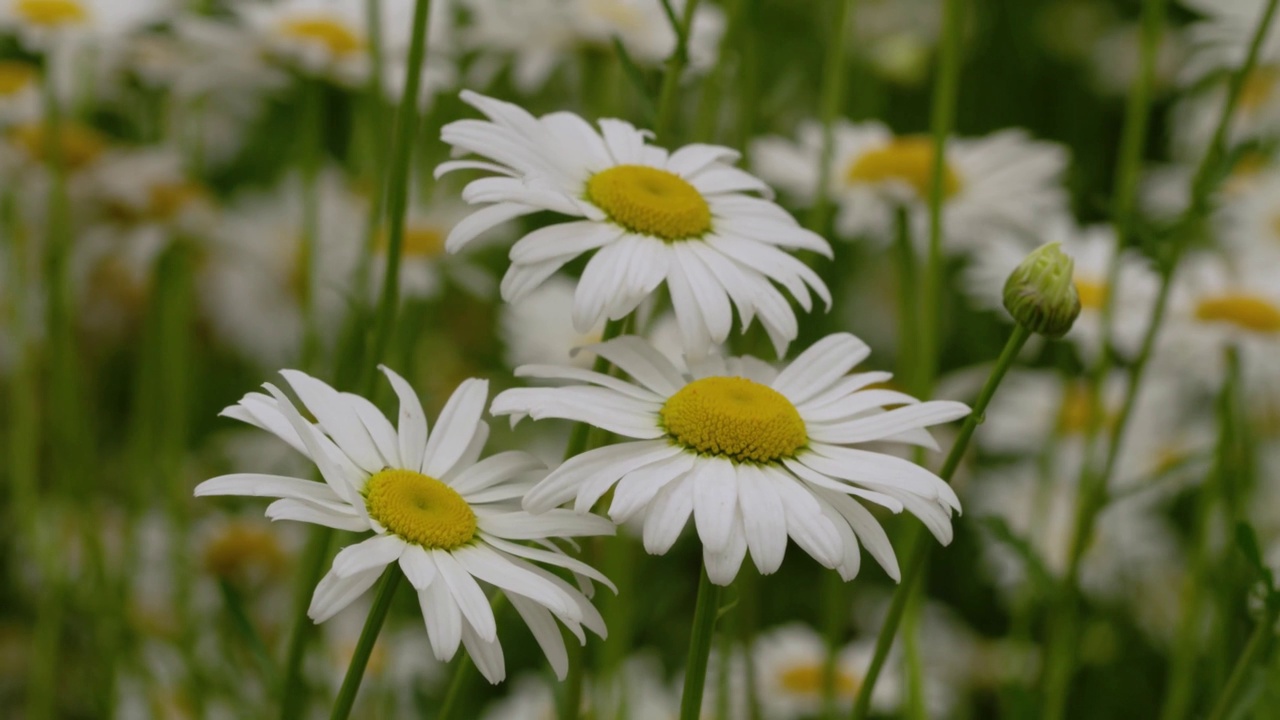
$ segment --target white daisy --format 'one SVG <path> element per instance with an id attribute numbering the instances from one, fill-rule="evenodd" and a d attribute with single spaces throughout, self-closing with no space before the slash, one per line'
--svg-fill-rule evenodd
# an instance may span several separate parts
<path id="1" fill-rule="evenodd" d="M 25 46 L 34 50 L 48 50 L 55 46 L 62 47 L 88 40 L 117 39 L 148 24 L 158 22 L 172 10 L 172 4 L 165 0 L 0 0 L 0 29 L 13 29 Z"/>
<path id="2" fill-rule="evenodd" d="M 675 35 L 661 4 L 638 0 L 461 0 L 470 21 L 461 30 L 460 46 L 479 55 L 468 76 L 473 84 L 488 86 L 503 67 L 510 64 L 513 83 L 524 94 L 540 89 L 565 61 L 583 48 L 600 48 L 612 53 L 611 45 L 615 37 L 620 41 L 633 61 L 642 66 L 655 66 L 668 59 L 675 46 Z M 715 65 L 725 25 L 724 14 L 717 6 L 702 4 L 695 11 L 688 40 L 689 68 L 696 73 Z M 683 12 L 685 0 L 674 0 L 671 4 L 677 15 Z"/>
<path id="3" fill-rule="evenodd" d="M 1003 231 L 1032 236 L 1044 218 L 1064 214 L 1067 200 L 1061 181 L 1068 161 L 1065 149 L 1055 144 L 1032 140 L 1021 130 L 1006 130 L 978 139 L 957 138 L 947 143 L 943 174 L 945 247 L 954 252 L 982 248 L 992 234 Z M 888 244 L 894 236 L 896 208 L 908 208 L 913 236 L 922 247 L 927 238 L 927 208 L 934 158 L 932 139 L 925 136 L 897 136 L 880 122 L 853 123 L 840 119 L 833 128 L 834 155 L 828 186 L 831 200 L 837 203 L 836 229 L 845 237 L 865 236 L 880 244 Z M 822 127 L 813 121 L 801 124 L 796 141 L 774 135 L 754 140 L 751 151 L 755 172 L 803 204 L 813 204 L 818 190 L 818 164 L 822 147 Z"/>
<path id="4" fill-rule="evenodd" d="M 445 253 L 445 239 L 453 227 L 470 213 L 470 207 L 458 201 L 441 199 L 428 203 L 415 203 L 408 209 L 403 236 L 399 283 L 401 298 L 434 299 L 442 293 L 446 278 L 481 299 L 491 294 L 497 284 L 488 270 L 464 256 L 452 256 Z M 380 296 L 386 273 L 388 242 L 385 232 L 378 237 L 374 250 L 373 261 L 374 282 L 371 287 L 374 299 Z"/>
<path id="5" fill-rule="evenodd" d="M 302 183 L 293 175 L 269 193 L 248 194 L 232 200 L 211 238 L 209 257 L 200 267 L 199 287 L 203 308 L 216 335 L 240 353 L 267 366 L 288 362 L 301 346 L 304 325 L 300 294 L 306 270 L 303 254 Z M 332 340 L 351 303 L 351 283 L 365 234 L 367 215 L 365 199 L 355 194 L 338 171 L 322 171 L 317 182 L 319 218 L 316 242 L 318 268 L 314 300 L 321 342 Z"/>
<path id="6" fill-rule="evenodd" d="M 1032 244 L 1009 234 L 994 238 L 983 252 L 973 254 L 964 271 L 965 289 L 979 306 L 996 311 L 1002 319 L 1013 321 L 1003 309 L 1003 289 L 1006 280 L 1015 268 L 1039 245 L 1045 242 L 1060 242 L 1062 251 L 1074 260 L 1074 280 L 1081 304 L 1081 313 L 1065 338 L 1078 346 L 1085 358 L 1095 358 L 1102 348 L 1102 311 L 1109 292 L 1109 272 L 1116 245 L 1114 230 L 1110 225 L 1098 225 L 1080 228 L 1070 219 L 1065 217 L 1047 223 L 1040 237 Z M 1135 252 L 1126 249 L 1120 259 L 1119 296 L 1114 304 L 1111 344 L 1122 356 L 1131 358 L 1139 348 L 1158 289 L 1158 278 L 1148 262 Z"/>
<path id="7" fill-rule="evenodd" d="M 10 60 L 0 60 L 0 128 L 13 123 L 35 122 L 41 112 L 41 107 L 39 69 L 34 65 L 25 62 Z"/>
<path id="8" fill-rule="evenodd" d="M 823 705 L 823 674 L 828 652 L 825 640 L 813 629 L 801 623 L 792 623 L 771 629 L 757 637 L 753 649 L 753 666 L 756 692 L 763 716 L 769 720 L 798 720 L 819 715 Z M 874 653 L 873 644 L 863 642 L 846 646 L 838 652 L 834 672 L 835 705 L 842 715 L 848 713 L 862 683 L 862 677 Z M 886 664 L 873 693 L 872 706 L 877 713 L 893 713 L 900 705 L 901 690 L 900 663 L 891 662 Z M 939 717 L 943 715 L 931 712 L 930 717 Z"/>
<path id="9" fill-rule="evenodd" d="M 220 476 L 198 485 L 195 495 L 249 495 L 281 498 L 267 508 L 267 517 L 302 521 L 353 532 L 373 532 L 373 536 L 341 551 L 313 595 L 308 615 L 318 623 L 328 619 L 366 592 L 390 564 L 397 563 L 418 594 L 433 652 L 438 660 L 449 661 L 462 643 L 485 677 L 495 683 L 504 679 L 505 669 L 493 612 L 478 579 L 502 591 L 530 628 L 560 678 L 567 672 L 568 656 L 553 616 L 585 643 L 582 625 L 604 636 L 603 621 L 584 593 L 530 560 L 570 570 L 583 582 L 588 578 L 608 583 L 595 569 L 565 555 L 551 542 L 554 538 L 612 534 L 612 526 L 602 518 L 563 511 L 537 517 L 520 510 L 516 501 L 546 470 L 539 461 L 523 452 L 507 452 L 479 460 L 489 429 L 481 419 L 488 392 L 487 381 L 470 379 L 459 386 L 442 410 L 434 431 L 429 434 L 425 414 L 413 389 L 395 373 L 383 368 L 400 401 L 398 428 L 393 426 L 374 405 L 361 397 L 339 392 L 306 374 L 286 369 L 281 372 L 308 412 L 319 421 L 311 424 L 278 388 L 266 383 L 268 394 L 251 393 L 223 414 L 272 432 L 316 463 L 325 483 L 279 476 L 242 474 Z M 522 546 L 524 540 L 538 541 L 544 548 Z"/>
<path id="10" fill-rule="evenodd" d="M 1259 262 L 1280 263 L 1280 171 L 1273 166 L 1255 175 L 1251 182 L 1237 192 L 1226 195 L 1216 218 L 1218 236 L 1226 247 L 1236 256 L 1254 258 Z"/>
<path id="11" fill-rule="evenodd" d="M 345 84 L 359 83 L 367 77 L 371 67 L 368 49 L 369 33 L 366 0 L 282 0 L 274 3 L 242 3 L 236 11 L 268 51 L 306 73 L 323 76 Z M 380 35 L 388 76 L 402 81 L 405 75 L 401 66 L 405 62 L 413 28 L 414 2 L 400 1 L 381 3 Z M 450 35 L 450 2 L 434 2 L 431 9 L 428 46 L 433 53 L 444 49 Z"/>
<path id="12" fill-rule="evenodd" d="M 566 364 L 585 369 L 592 366 L 594 359 L 589 353 L 577 352 L 581 348 L 601 342 L 604 329 L 604 320 L 599 321 L 586 333 L 577 332 L 571 321 L 575 284 L 567 278 L 553 276 L 518 303 L 502 305 L 501 311 L 501 333 L 504 343 L 506 361 L 511 368 L 533 364 Z M 674 364 L 682 367 L 684 363 L 678 327 L 670 314 L 666 313 L 650 322 L 639 321 L 640 326 L 648 326 L 644 336 Z M 646 309 L 642 305 L 640 315 Z"/>
<path id="13" fill-rule="evenodd" d="M 871 351 L 853 335 L 835 333 L 812 346 L 780 372 L 757 359 L 709 357 L 685 374 L 642 339 L 626 335 L 591 348 L 633 378 L 635 383 L 565 366 L 525 366 L 516 375 L 590 383 L 556 388 L 524 388 L 505 391 L 495 398 L 491 412 L 513 419 L 557 417 L 587 423 L 631 440 L 571 457 L 527 494 L 523 505 L 532 512 L 544 512 L 572 499 L 578 512 L 586 512 L 616 483 L 609 514 L 617 523 L 643 518 L 644 546 L 650 554 L 665 554 L 693 514 L 709 577 L 719 585 L 732 582 L 748 549 L 761 573 L 771 574 L 781 566 L 788 536 L 823 565 L 852 580 L 860 568 L 859 540 L 892 578 L 900 577 L 894 552 L 877 520 L 855 498 L 865 499 L 899 513 L 904 508 L 921 519 L 943 545 L 951 541 L 951 515 L 960 505 L 950 486 L 925 469 L 899 458 L 849 446 L 879 440 L 936 447 L 925 428 L 965 416 L 969 407 L 957 402 L 921 402 L 896 391 L 867 388 L 890 377 L 886 372 L 846 374 Z"/>
<path id="14" fill-rule="evenodd" d="M 527 235 L 511 247 L 511 265 L 502 283 L 502 297 L 509 302 L 518 302 L 574 257 L 595 250 L 577 286 L 573 315 L 574 327 L 585 334 L 602 318 L 622 319 L 665 282 L 672 299 L 686 352 L 697 357 L 729 336 L 735 307 L 743 329 L 758 316 L 780 355 L 798 332 L 797 319 L 785 295 L 770 282 L 782 284 L 807 312 L 812 306 L 811 289 L 830 306 L 830 294 L 818 275 L 783 249 L 808 249 L 831 256 L 826 240 L 802 228 L 778 205 L 745 193 L 771 194 L 764 182 L 730 165 L 738 153 L 719 146 L 689 145 L 673 153 L 647 143 L 647 134 L 620 120 L 600 120 L 601 133 L 574 114 L 560 112 L 536 118 L 516 106 L 464 90 L 462 97 L 493 121 L 463 120 L 445 125 L 442 135 L 457 151 L 475 153 L 489 160 L 454 160 L 437 167 L 437 175 L 460 169 L 481 169 L 499 174 L 470 182 L 462 193 L 465 200 L 487 206 L 455 226 L 446 244 L 454 252 L 497 223 L 546 209 L 581 219 L 550 225 Z"/>
<path id="15" fill-rule="evenodd" d="M 1177 622 L 1179 601 L 1177 594 L 1168 592 L 1183 568 L 1174 529 L 1156 505 L 1144 498 L 1125 498 L 1111 503 L 1099 514 L 1094 533 L 1082 559 L 1080 585 L 1089 597 L 1128 605 L 1155 637 L 1165 637 Z M 1076 495 L 1075 474 L 1055 470 L 1052 477 L 1042 477 L 1035 462 L 1024 462 L 989 472 L 965 489 L 966 502 L 974 518 L 999 517 L 1014 535 L 1027 543 L 1049 574 L 1060 579 L 1065 572 L 1074 532 Z M 1024 586 L 1028 573 L 1023 556 L 1004 542 L 984 533 L 984 556 L 1005 596 L 1012 597 Z"/>
<path id="16" fill-rule="evenodd" d="M 1209 392 L 1215 392 L 1225 376 L 1225 358 L 1227 349 L 1234 346 L 1239 350 L 1246 396 L 1254 410 L 1280 409 L 1280 283 L 1276 283 L 1277 254 L 1270 250 L 1236 255 L 1234 266 L 1226 259 L 1210 253 L 1201 253 L 1185 257 L 1179 266 L 1171 296 L 1168 325 L 1161 333 L 1156 355 L 1159 362 L 1176 374 Z"/>
<path id="17" fill-rule="evenodd" d="M 1267 0 L 1181 0 L 1181 4 L 1203 16 L 1200 20 L 1191 24 L 1186 33 L 1191 46 L 1191 56 L 1183 73 L 1189 79 L 1196 79 L 1215 71 L 1234 70 L 1244 63 L 1250 39 L 1256 30 Z M 1264 39 L 1259 58 L 1263 66 L 1280 59 L 1280 34 L 1273 26 Z"/>

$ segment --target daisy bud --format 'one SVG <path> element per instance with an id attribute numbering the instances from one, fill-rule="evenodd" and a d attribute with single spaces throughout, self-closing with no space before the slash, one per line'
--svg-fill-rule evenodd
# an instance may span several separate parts
<path id="1" fill-rule="evenodd" d="M 1059 242 L 1052 242 L 1044 245 L 1031 253 L 1010 275 L 1004 287 L 1003 298 L 1004 306 L 1016 322 L 1038 334 L 1051 338 L 1060 338 L 1069 331 L 1081 311 L 1081 304 L 1073 278 L 1074 262 L 1071 257 L 1061 251 Z"/>

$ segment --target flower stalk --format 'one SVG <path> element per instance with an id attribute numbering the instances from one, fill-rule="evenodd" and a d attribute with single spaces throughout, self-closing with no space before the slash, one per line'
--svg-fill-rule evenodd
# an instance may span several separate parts
<path id="1" fill-rule="evenodd" d="M 680 720 L 697 720 L 700 716 L 707 669 L 718 611 L 721 588 L 711 582 L 704 566 L 701 571 L 689 648 L 681 703 Z"/>
<path id="2" fill-rule="evenodd" d="M 402 576 L 398 568 L 393 566 L 387 568 L 380 581 L 376 596 L 359 638 L 330 716 L 331 720 L 346 720 L 349 716 L 357 695 L 368 662 Z"/>

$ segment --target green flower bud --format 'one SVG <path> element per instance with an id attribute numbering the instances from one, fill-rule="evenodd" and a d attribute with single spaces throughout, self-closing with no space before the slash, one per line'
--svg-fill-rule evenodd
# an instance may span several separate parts
<path id="1" fill-rule="evenodd" d="M 1073 278 L 1074 260 L 1060 249 L 1059 243 L 1053 242 L 1042 246 L 1030 254 L 1011 274 L 1005 284 L 1003 295 L 1004 306 L 1016 322 L 1036 333 L 1051 338 L 1060 338 L 1070 330 L 1081 310 L 1081 304 Z"/>

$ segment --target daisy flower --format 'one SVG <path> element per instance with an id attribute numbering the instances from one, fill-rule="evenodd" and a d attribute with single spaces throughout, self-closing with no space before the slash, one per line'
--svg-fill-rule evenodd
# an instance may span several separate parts
<path id="1" fill-rule="evenodd" d="M 1030 139 L 1022 130 L 1004 130 L 984 138 L 951 140 L 947 145 L 943 166 L 944 222 L 947 247 L 953 251 L 980 249 L 994 232 L 1004 231 L 1025 235 L 1034 234 L 1043 218 L 1065 213 L 1067 197 L 1061 182 L 1068 160 L 1062 146 Z M 932 139 L 924 136 L 897 136 L 880 122 L 853 123 L 841 119 L 833 128 L 834 154 L 829 181 L 830 199 L 837 204 L 836 229 L 845 237 L 865 236 L 882 245 L 888 244 L 894 235 L 896 209 L 903 206 L 909 211 L 912 235 L 921 244 L 927 237 L 927 208 L 934 156 Z M 816 198 L 823 132 L 820 124 L 812 121 L 801 124 L 796 141 L 774 135 L 754 140 L 751 150 L 754 171 L 803 204 L 812 204 Z"/>
<path id="2" fill-rule="evenodd" d="M 48 50 L 54 46 L 65 47 L 67 43 L 75 44 L 87 40 L 117 39 L 133 31 L 160 20 L 172 10 L 172 5 L 166 0 L 0 0 L 0 28 L 15 31 L 23 45 L 34 50 Z"/>
<path id="3" fill-rule="evenodd" d="M 1259 412 L 1280 408 L 1280 287 L 1275 278 L 1276 256 L 1274 252 L 1259 250 L 1237 255 L 1234 264 L 1216 254 L 1202 253 L 1186 257 L 1180 265 L 1171 294 L 1168 327 L 1161 335 L 1156 357 L 1167 369 L 1209 392 L 1215 392 L 1226 375 L 1225 353 L 1229 347 L 1238 348 L 1246 393 L 1252 407 Z"/>
<path id="4" fill-rule="evenodd" d="M 244 3 L 236 7 L 240 17 L 270 53 L 307 74 L 326 77 L 345 84 L 359 83 L 367 77 L 371 68 L 368 47 L 369 30 L 366 0 L 283 0 L 273 3 Z M 405 75 L 398 67 L 403 64 L 411 40 L 414 2 L 396 1 L 381 3 L 380 37 L 387 64 L 388 77 L 401 78 Z M 434 54 L 446 44 L 450 35 L 449 22 L 450 2 L 432 2 L 428 45 Z"/>
<path id="5" fill-rule="evenodd" d="M 755 688 L 763 716 L 769 720 L 799 720 L 819 715 L 822 711 L 824 667 L 828 656 L 827 642 L 816 631 L 801 623 L 792 623 L 771 629 L 757 637 L 752 651 Z M 874 654 L 873 643 L 864 641 L 843 647 L 837 652 L 834 671 L 835 704 L 842 714 L 847 714 L 862 683 L 862 677 Z M 891 662 L 885 665 L 886 674 L 879 679 L 872 696 L 872 705 L 876 712 L 890 714 L 896 711 L 900 704 L 902 680 L 898 671 L 902 664 Z M 945 713 L 931 712 L 930 717 L 943 717 Z"/>
<path id="6" fill-rule="evenodd" d="M 248 194 L 233 199 L 211 236 L 208 261 L 201 264 L 198 288 L 215 336 L 246 356 L 268 367 L 288 362 L 299 349 L 303 334 L 301 294 L 306 265 L 303 255 L 303 193 L 301 179 L 294 175 L 269 192 Z M 338 170 L 321 171 L 317 183 L 319 218 L 316 241 L 318 268 L 314 300 L 322 342 L 331 340 L 351 303 L 350 288 L 366 228 L 366 200 L 355 193 Z"/>
<path id="7" fill-rule="evenodd" d="M 553 616 L 584 642 L 583 625 L 604 637 L 603 620 L 582 592 L 532 561 L 566 569 L 578 576 L 608 583 L 597 571 L 561 552 L 550 542 L 556 538 L 611 534 L 612 526 L 602 518 L 562 511 L 536 517 L 520 510 L 515 501 L 546 471 L 541 462 L 522 452 L 506 452 L 480 460 L 489 427 L 481 419 L 488 392 L 487 380 L 464 381 L 446 403 L 431 433 L 418 397 L 405 380 L 382 367 L 400 401 L 399 418 L 395 427 L 366 399 L 337 391 L 320 381 L 296 370 L 280 371 L 315 422 L 309 422 L 282 391 L 268 382 L 267 394 L 251 393 L 222 414 L 271 432 L 315 462 L 325 482 L 251 473 L 224 475 L 199 484 L 196 496 L 239 495 L 281 498 L 267 507 L 267 517 L 306 522 L 372 536 L 339 552 L 313 595 L 308 615 L 317 623 L 327 620 L 366 592 L 391 564 L 398 564 L 418 595 L 433 652 L 439 661 L 449 661 L 462 643 L 484 676 L 495 684 L 506 676 L 493 612 L 479 580 L 502 591 L 528 625 L 560 678 L 567 672 L 568 656 Z M 525 540 L 539 541 L 545 548 L 522 546 Z"/>
<path id="8" fill-rule="evenodd" d="M 771 574 L 780 567 L 789 537 L 820 563 L 850 580 L 859 572 L 859 541 L 894 580 L 900 578 L 896 558 L 882 527 L 857 498 L 918 516 L 943 545 L 952 540 L 951 513 L 961 508 L 952 488 L 928 470 L 900 458 L 851 446 L 879 440 L 936 447 L 925 428 L 965 416 L 970 408 L 958 402 L 920 402 L 900 392 L 868 387 L 890 378 L 884 372 L 846 374 L 871 351 L 851 334 L 834 334 L 813 345 L 780 372 L 757 359 L 711 356 L 685 374 L 642 339 L 627 335 L 591 348 L 635 379 L 630 382 L 565 366 L 524 366 L 516 375 L 585 383 L 565 387 L 511 389 L 495 397 L 491 412 L 518 419 L 555 417 L 587 423 L 630 440 L 571 457 L 524 497 L 524 508 L 541 513 L 572 499 L 577 512 L 586 512 L 615 484 L 609 516 L 619 523 L 642 518 L 645 550 L 654 555 L 669 551 L 692 513 L 702 545 L 708 576 L 719 585 L 732 582 L 748 550 L 761 573 Z"/>
<path id="9" fill-rule="evenodd" d="M 442 137 L 458 151 L 487 158 L 449 161 L 437 168 L 437 175 L 460 169 L 483 169 L 498 174 L 468 183 L 462 197 L 470 203 L 487 205 L 453 228 L 446 247 L 454 252 L 500 222 L 548 209 L 577 219 L 538 229 L 519 240 L 510 250 L 511 265 L 502 282 L 502 298 L 517 303 L 573 258 L 595 250 L 577 285 L 573 313 L 574 327 L 584 334 L 603 318 L 623 319 L 664 282 L 669 290 L 686 352 L 697 358 L 728 337 L 736 308 L 743 329 L 758 316 L 780 356 L 798 332 L 797 319 L 785 295 L 771 283 L 782 284 L 807 312 L 812 308 L 811 289 L 830 307 L 830 293 L 815 272 L 783 250 L 807 249 L 831 256 L 826 240 L 802 228 L 778 205 L 746 193 L 772 194 L 762 181 L 730 165 L 739 155 L 729 148 L 691 144 L 672 153 L 647 143 L 647 134 L 620 120 L 600 120 L 600 132 L 577 116 L 563 112 L 536 118 L 514 105 L 466 91 L 461 96 L 492 120 L 460 120 L 443 127 Z"/>
<path id="10" fill-rule="evenodd" d="M 479 55 L 470 72 L 471 82 L 488 86 L 505 65 L 510 65 L 512 81 L 525 94 L 539 90 L 565 61 L 583 48 L 599 48 L 612 54 L 612 41 L 616 37 L 639 66 L 655 66 L 665 61 L 675 49 L 675 34 L 661 4 L 642 0 L 525 0 L 515 3 L 504 0 L 461 0 L 469 21 L 461 31 L 460 46 Z M 703 71 L 715 64 L 726 23 L 723 13 L 717 6 L 702 4 L 695 11 L 688 40 L 689 66 L 693 72 Z M 679 16 L 683 11 L 686 0 L 672 0 L 672 8 Z"/>
<path id="11" fill-rule="evenodd" d="M 1034 245 L 1009 234 L 994 238 L 983 252 L 973 254 L 963 273 L 965 289 L 978 306 L 995 311 L 1002 319 L 1013 320 L 1003 309 L 1003 288 L 1007 278 L 1040 242 L 1060 242 L 1062 251 L 1074 260 L 1074 281 L 1081 304 L 1081 313 L 1064 338 L 1076 344 L 1085 358 L 1094 358 L 1103 349 L 1102 312 L 1110 291 L 1109 274 L 1116 244 L 1114 230 L 1109 224 L 1078 228 L 1072 219 L 1064 217 L 1048 223 Z M 1158 289 L 1158 278 L 1148 262 L 1134 251 L 1125 250 L 1120 259 L 1119 296 L 1114 304 L 1114 310 L 1111 343 L 1123 357 L 1132 357 L 1139 348 Z"/>
<path id="12" fill-rule="evenodd" d="M 36 66 L 26 62 L 10 60 L 0 60 L 0 128 L 13 123 L 22 123 L 35 121 L 41 113 L 40 82 L 39 70 Z"/>
<path id="13" fill-rule="evenodd" d="M 1270 264 L 1280 263 L 1280 171 L 1273 166 L 1256 174 L 1248 184 L 1234 193 L 1224 195 L 1223 202 L 1216 218 L 1218 234 L 1223 243 L 1232 254 L 1239 257 L 1252 257 L 1265 262 L 1270 255 Z"/>
<path id="14" fill-rule="evenodd" d="M 476 296 L 481 298 L 489 296 L 495 288 L 496 282 L 488 270 L 464 257 L 448 255 L 445 251 L 445 239 L 452 228 L 470 213 L 470 206 L 452 199 L 413 204 L 408 210 L 404 230 L 400 266 L 399 289 L 402 298 L 433 299 L 443 292 L 446 278 Z M 371 289 L 374 298 L 379 297 L 385 280 L 388 252 L 388 239 L 384 231 L 377 239 L 373 256 L 374 282 Z"/>
<path id="15" fill-rule="evenodd" d="M 1216 71 L 1228 71 L 1236 69 L 1244 62 L 1250 40 L 1262 16 L 1267 0 L 1181 0 L 1181 4 L 1202 16 L 1200 20 L 1191 24 L 1186 32 L 1191 48 L 1191 56 L 1183 72 L 1190 79 L 1195 79 Z M 1264 39 L 1259 58 L 1262 68 L 1280 60 L 1280 35 L 1273 28 Z"/>

